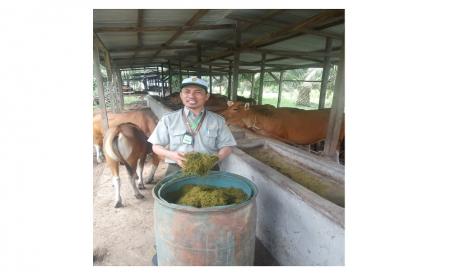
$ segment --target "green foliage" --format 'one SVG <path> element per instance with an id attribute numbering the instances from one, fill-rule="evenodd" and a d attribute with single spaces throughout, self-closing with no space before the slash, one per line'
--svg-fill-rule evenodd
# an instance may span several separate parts
<path id="1" fill-rule="evenodd" d="M 247 199 L 247 195 L 240 189 L 234 188 L 219 188 L 211 186 L 203 185 L 184 185 L 181 189 L 179 198 L 174 203 L 184 205 L 200 208 L 204 208 L 209 207 L 226 205 L 233 204 L 237 204 Z"/>
<path id="2" fill-rule="evenodd" d="M 209 170 L 212 169 L 218 160 L 218 156 L 197 152 L 190 152 L 185 155 L 186 160 L 184 163 L 185 167 L 182 170 L 183 175 L 189 175 L 200 176 L 207 175 Z"/>

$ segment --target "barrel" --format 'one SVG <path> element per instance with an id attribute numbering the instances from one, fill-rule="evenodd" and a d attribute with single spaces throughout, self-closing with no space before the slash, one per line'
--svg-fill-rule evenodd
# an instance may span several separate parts
<path id="1" fill-rule="evenodd" d="M 154 187 L 152 193 L 154 197 L 154 213 L 156 256 L 158 265 L 219 266 L 239 265 L 244 266 L 253 265 L 254 261 L 256 223 L 257 217 L 256 204 L 257 188 L 252 182 L 241 176 L 232 173 L 211 171 L 207 176 L 182 176 L 178 173 L 166 178 Z M 247 194 L 248 199 L 240 203 L 228 205 L 203 208 L 198 208 L 170 203 L 165 199 L 169 193 L 177 191 L 187 184 L 198 184 L 226 188 L 239 188 Z"/>

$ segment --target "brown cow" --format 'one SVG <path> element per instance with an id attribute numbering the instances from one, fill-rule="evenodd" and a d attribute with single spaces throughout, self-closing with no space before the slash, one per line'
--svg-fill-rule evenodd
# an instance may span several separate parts
<path id="1" fill-rule="evenodd" d="M 115 190 L 115 208 L 123 207 L 120 192 L 120 187 L 119 166 L 120 162 L 124 164 L 128 172 L 134 193 L 135 197 L 138 199 L 142 199 L 145 197 L 140 193 L 139 189 L 145 189 L 142 174 L 143 176 L 143 168 L 147 154 L 152 153 L 152 145 L 147 141 L 147 137 L 137 125 L 130 123 L 123 123 L 116 126 L 109 128 L 104 137 L 104 149 L 106 161 L 112 172 L 112 183 Z M 155 154 L 152 159 L 154 167 L 158 166 L 159 160 Z M 136 179 L 138 176 L 138 184 L 136 187 Z"/>
<path id="2" fill-rule="evenodd" d="M 130 122 L 138 126 L 143 132 L 147 137 L 151 135 L 157 124 L 158 120 L 149 107 L 145 109 L 121 113 L 114 113 L 108 112 L 107 114 L 108 116 L 109 128 L 114 127 L 122 123 Z M 97 157 L 97 162 L 103 162 L 103 155 L 102 151 L 104 132 L 102 128 L 102 121 L 100 113 L 95 113 L 93 119 L 93 136 L 94 146 L 96 151 Z M 155 170 L 152 166 L 147 183 L 152 181 Z"/>
<path id="3" fill-rule="evenodd" d="M 222 113 L 229 125 L 234 125 L 248 128 L 262 135 L 278 139 L 288 143 L 303 145 L 312 144 L 325 139 L 328 125 L 330 109 L 316 110 L 303 110 L 295 108 L 276 108 L 270 105 L 264 105 L 251 106 L 247 103 L 235 102 L 228 102 L 228 109 Z M 344 124 L 341 130 L 339 144 L 344 136 Z"/>

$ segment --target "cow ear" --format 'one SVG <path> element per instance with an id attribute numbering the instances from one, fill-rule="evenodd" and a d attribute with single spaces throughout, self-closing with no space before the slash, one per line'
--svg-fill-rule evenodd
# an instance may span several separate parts
<path id="1" fill-rule="evenodd" d="M 249 110 L 250 106 L 250 104 L 249 103 L 245 103 L 244 108 L 244 110 Z"/>
<path id="2" fill-rule="evenodd" d="M 233 101 L 228 100 L 227 103 L 228 107 L 232 106 L 234 103 Z"/>

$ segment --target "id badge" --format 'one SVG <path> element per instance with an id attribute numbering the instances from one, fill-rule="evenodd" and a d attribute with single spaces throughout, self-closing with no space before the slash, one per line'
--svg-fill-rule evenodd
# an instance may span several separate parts
<path id="1" fill-rule="evenodd" d="M 193 143 L 193 139 L 192 135 L 191 135 L 187 133 L 183 136 L 182 143 L 185 144 L 192 145 Z"/>

